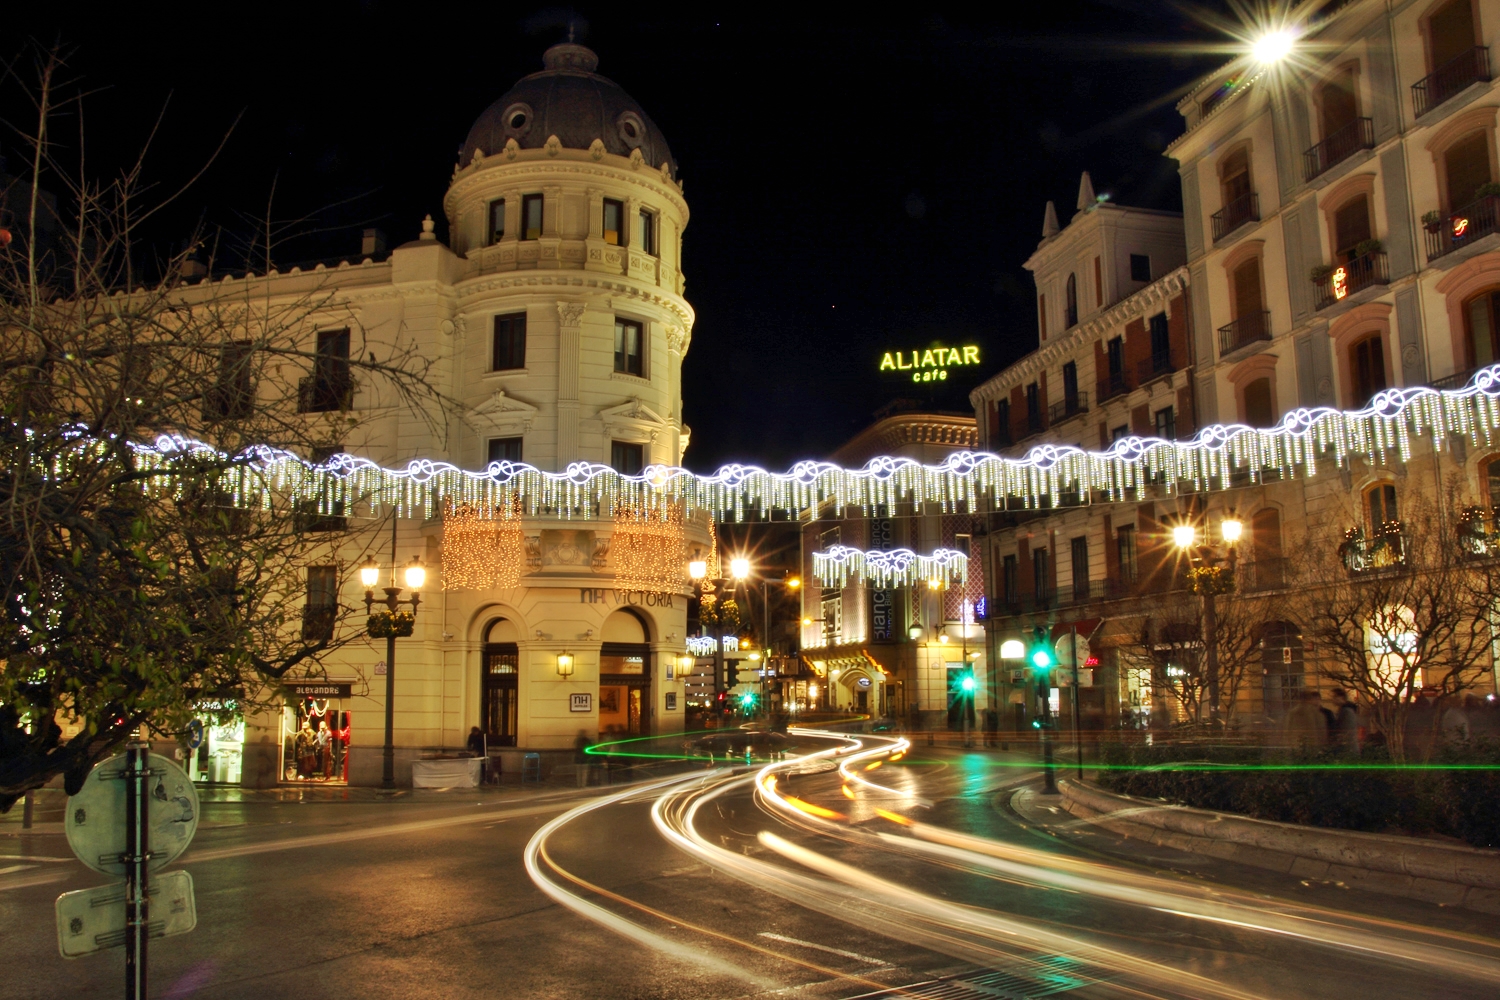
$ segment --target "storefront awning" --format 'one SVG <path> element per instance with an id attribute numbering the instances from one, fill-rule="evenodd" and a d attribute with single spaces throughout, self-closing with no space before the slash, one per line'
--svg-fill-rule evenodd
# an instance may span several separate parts
<path id="1" fill-rule="evenodd" d="M 829 676 L 834 669 L 844 674 L 857 670 L 864 670 L 874 675 L 878 676 L 886 672 L 880 663 L 872 657 L 868 651 L 860 646 L 846 644 L 815 649 L 804 649 L 801 654 L 802 659 L 809 669 L 821 676 Z"/>

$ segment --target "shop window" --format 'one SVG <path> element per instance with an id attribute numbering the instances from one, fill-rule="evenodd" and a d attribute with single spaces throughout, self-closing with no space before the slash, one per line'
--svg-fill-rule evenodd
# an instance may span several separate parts
<path id="1" fill-rule="evenodd" d="M 1037 548 L 1032 550 L 1034 599 L 1039 606 L 1046 604 L 1050 595 L 1048 575 L 1048 552 L 1046 548 Z"/>
<path id="2" fill-rule="evenodd" d="M 1334 258 L 1345 262 L 1352 261 L 1358 256 L 1357 250 L 1360 244 L 1371 239 L 1372 233 L 1368 198 L 1361 193 L 1338 208 L 1334 214 Z"/>
<path id="3" fill-rule="evenodd" d="M 536 240 L 542 236 L 544 199 L 542 194 L 528 194 L 522 196 L 522 238 L 528 240 Z"/>
<path id="4" fill-rule="evenodd" d="M 1130 269 L 1132 281 L 1138 282 L 1149 283 L 1151 279 L 1151 261 L 1149 255 L 1141 254 L 1130 254 Z"/>
<path id="5" fill-rule="evenodd" d="M 623 229 L 624 215 L 624 207 L 623 202 L 612 199 L 603 199 L 603 239 L 607 244 L 621 245 L 625 242 Z"/>
<path id="6" fill-rule="evenodd" d="M 1090 583 L 1088 541 L 1086 537 L 1081 536 L 1071 539 L 1071 565 L 1073 580 L 1073 595 L 1076 600 L 1084 600 L 1090 596 Z"/>
<path id="7" fill-rule="evenodd" d="M 1138 563 L 1136 537 L 1136 528 L 1132 526 L 1122 526 L 1116 529 L 1116 543 L 1120 577 L 1120 582 L 1124 584 L 1134 584 L 1138 578 Z"/>
<path id="8" fill-rule="evenodd" d="M 1244 422 L 1252 427 L 1263 428 L 1272 426 L 1276 420 L 1272 398 L 1272 387 L 1269 378 L 1261 378 L 1252 381 L 1246 385 L 1243 391 Z"/>
<path id="9" fill-rule="evenodd" d="M 307 566 L 305 600 L 302 634 L 305 641 L 326 641 L 332 639 L 338 607 L 338 586 L 337 565 Z"/>
<path id="10" fill-rule="evenodd" d="M 1467 367 L 1472 368 L 1484 367 L 1500 360 L 1500 327 L 1496 321 L 1500 313 L 1500 291 L 1489 290 L 1469 302 L 1464 310 L 1465 322 L 1465 344 L 1467 355 Z"/>
<path id="11" fill-rule="evenodd" d="M 489 209 L 489 243 L 494 244 L 499 242 L 505 237 L 505 213 L 506 203 L 504 199 L 498 199 L 490 202 Z"/>
<path id="12" fill-rule="evenodd" d="M 351 731 L 351 713 L 340 708 L 346 701 L 341 698 L 304 697 L 285 707 L 283 714 L 283 778 L 287 781 L 347 782 L 347 752 Z"/>
<path id="13" fill-rule="evenodd" d="M 1361 340 L 1350 348 L 1350 364 L 1353 394 L 1352 405 L 1356 408 L 1363 407 L 1378 392 L 1387 387 L 1382 339 L 1378 334 Z"/>
<path id="14" fill-rule="evenodd" d="M 1175 414 L 1174 407 L 1169 406 L 1156 410 L 1154 414 L 1154 423 L 1156 436 L 1165 440 L 1176 440 Z"/>
<path id="15" fill-rule="evenodd" d="M 526 313 L 519 313 L 494 317 L 492 360 L 492 371 L 524 369 L 526 360 Z"/>
<path id="16" fill-rule="evenodd" d="M 617 441 L 611 441 L 611 467 L 623 475 L 638 475 L 644 466 L 644 446 L 640 444 Z"/>
<path id="17" fill-rule="evenodd" d="M 487 464 L 492 464 L 508 461 L 514 463 L 522 463 L 523 445 L 523 437 L 518 437 L 490 438 L 487 443 Z"/>
<path id="18" fill-rule="evenodd" d="M 638 215 L 638 234 L 637 245 L 641 252 L 654 256 L 659 254 L 657 246 L 657 222 L 655 214 L 642 208 Z"/>
<path id="19" fill-rule="evenodd" d="M 240 786 L 242 775 L 244 735 L 245 724 L 242 716 L 237 713 L 222 722 L 204 714 L 196 717 L 203 727 L 203 739 L 192 758 L 193 767 L 189 772 L 191 779 L 198 784 L 207 783 Z"/>
<path id="20" fill-rule="evenodd" d="M 614 371 L 644 377 L 644 346 L 643 325 L 639 322 L 617 318 L 615 322 L 615 338 Z"/>
<path id="21" fill-rule="evenodd" d="M 1490 147 L 1491 143 L 1489 130 L 1481 129 L 1456 141 L 1443 152 L 1442 161 L 1450 211 L 1456 211 L 1476 201 L 1478 188 L 1493 181 Z"/>
<path id="22" fill-rule="evenodd" d="M 1005 604 L 1014 606 L 1020 602 L 1020 596 L 1018 578 L 1018 560 L 1015 554 L 1004 555 L 1002 566 L 1003 596 Z"/>
<path id="23" fill-rule="evenodd" d="M 1387 525 L 1399 524 L 1399 514 L 1395 487 L 1391 484 L 1378 484 L 1367 489 L 1365 496 L 1368 515 L 1368 521 L 1372 536 L 1384 534 Z"/>
<path id="24" fill-rule="evenodd" d="M 1075 326 L 1078 321 L 1077 279 L 1075 274 L 1069 274 L 1066 284 L 1066 298 L 1065 329 Z"/>
<path id="25" fill-rule="evenodd" d="M 601 645 L 598 716 L 600 736 L 627 737 L 649 735 L 652 669 L 650 645 L 645 642 L 606 642 Z"/>

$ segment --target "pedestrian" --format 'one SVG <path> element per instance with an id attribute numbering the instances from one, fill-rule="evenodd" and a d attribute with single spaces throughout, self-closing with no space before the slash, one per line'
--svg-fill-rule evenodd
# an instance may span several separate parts
<path id="1" fill-rule="evenodd" d="M 1335 744 L 1341 751 L 1357 755 L 1360 751 L 1360 730 L 1361 720 L 1357 706 L 1344 689 L 1336 687 L 1332 693 L 1336 708 Z"/>
<path id="2" fill-rule="evenodd" d="M 1292 747 L 1305 749 L 1325 746 L 1328 741 L 1329 727 L 1324 715 L 1318 692 L 1314 690 L 1304 690 L 1299 693 L 1297 703 L 1287 712 L 1286 723 L 1287 742 Z"/>
<path id="3" fill-rule="evenodd" d="M 479 727 L 473 726 L 467 740 L 467 747 L 468 751 L 472 756 L 479 757 L 485 756 L 486 750 L 485 738 L 483 733 Z"/>

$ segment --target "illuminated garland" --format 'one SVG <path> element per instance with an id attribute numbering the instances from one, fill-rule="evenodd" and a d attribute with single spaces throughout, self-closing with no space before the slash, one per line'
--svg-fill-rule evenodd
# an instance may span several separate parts
<path id="1" fill-rule="evenodd" d="M 658 464 L 630 477 L 600 464 L 576 462 L 558 474 L 503 460 L 476 472 L 422 458 L 401 469 L 385 469 L 366 459 L 338 454 L 322 464 L 310 464 L 289 452 L 258 448 L 247 451 L 226 483 L 238 504 L 272 506 L 273 498 L 316 503 L 321 510 L 367 508 L 372 516 L 393 508 L 400 516 L 429 518 L 450 503 L 491 511 L 517 502 L 525 516 L 567 519 L 613 518 L 618 510 L 662 501 L 711 512 L 717 519 L 740 520 L 748 510 L 765 516 L 773 509 L 811 517 L 824 503 L 870 511 L 879 505 L 930 501 L 946 513 L 1051 507 L 1098 502 L 1143 501 L 1158 495 L 1232 488 L 1272 478 L 1317 474 L 1319 460 L 1329 456 L 1341 468 L 1356 454 L 1375 464 L 1410 460 L 1413 439 L 1428 438 L 1441 450 L 1450 434 L 1466 437 L 1474 448 L 1493 445 L 1500 423 L 1500 367 L 1483 368 L 1465 389 L 1440 391 L 1426 387 L 1383 390 L 1362 410 L 1300 409 L 1289 412 L 1275 428 L 1215 425 L 1201 429 L 1190 442 L 1127 436 L 1100 453 L 1066 445 L 1040 444 L 1018 459 L 959 451 L 933 467 L 905 458 L 879 457 L 856 471 L 827 462 L 804 461 L 783 474 L 735 464 L 705 476 Z M 153 445 L 137 445 L 141 464 L 161 470 L 147 488 L 174 489 L 173 463 L 208 446 L 165 435 Z"/>
<path id="2" fill-rule="evenodd" d="M 712 636 L 691 636 L 686 639 L 686 648 L 688 652 L 696 656 L 712 656 L 714 652 L 714 640 Z M 734 636 L 726 636 L 722 638 L 724 652 L 738 652 L 738 638 Z"/>
<path id="3" fill-rule="evenodd" d="M 525 561 L 525 545 L 518 504 L 511 504 L 506 510 L 481 512 L 471 505 L 456 505 L 445 512 L 441 555 L 443 589 L 510 589 L 518 586 Z"/>
<path id="4" fill-rule="evenodd" d="M 813 574 L 821 586 L 840 589 L 846 586 L 851 578 L 872 583 L 880 588 L 916 586 L 938 580 L 944 588 L 967 580 L 968 556 L 957 550 L 938 548 L 929 556 L 922 556 L 908 549 L 876 550 L 865 551 L 837 544 L 824 552 L 813 552 Z"/>
<path id="5" fill-rule="evenodd" d="M 683 509 L 680 504 L 647 504 L 637 507 L 620 506 L 616 509 L 614 529 L 610 541 L 610 557 L 614 567 L 615 585 L 618 589 L 662 593 L 681 589 L 688 585 Z"/>

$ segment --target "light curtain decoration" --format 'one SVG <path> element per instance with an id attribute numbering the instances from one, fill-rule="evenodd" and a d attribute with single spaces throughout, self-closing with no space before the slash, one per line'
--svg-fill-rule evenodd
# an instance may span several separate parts
<path id="1" fill-rule="evenodd" d="M 442 548 L 443 589 L 510 589 L 518 586 L 525 561 L 524 539 L 519 503 L 513 502 L 498 509 L 481 510 L 472 505 L 453 505 L 445 512 Z"/>
<path id="2" fill-rule="evenodd" d="M 813 575 L 822 587 L 844 588 L 850 580 L 864 581 L 881 588 L 919 586 L 939 580 L 944 588 L 967 580 L 968 556 L 959 550 L 938 548 L 931 555 L 922 556 L 909 549 L 874 550 L 864 551 L 846 546 L 834 546 L 826 551 L 813 553 Z"/>
<path id="3" fill-rule="evenodd" d="M 714 638 L 710 636 L 691 636 L 686 639 L 686 645 L 687 651 L 695 656 L 705 657 L 714 655 Z M 734 636 L 725 636 L 722 640 L 724 652 L 738 652 L 738 638 Z"/>
<path id="4" fill-rule="evenodd" d="M 616 508 L 614 527 L 610 542 L 610 557 L 614 567 L 615 587 L 620 590 L 662 593 L 680 590 L 687 586 L 687 557 L 682 504 L 664 503 L 646 503 L 638 506 L 620 506 Z"/>
<path id="5" fill-rule="evenodd" d="M 526 516 L 565 519 L 613 518 L 617 511 L 655 503 L 680 504 L 686 511 L 708 510 L 719 520 L 740 520 L 749 509 L 765 516 L 773 509 L 811 517 L 824 502 L 870 510 L 905 502 L 935 502 L 944 513 L 1032 509 L 1099 502 L 1140 501 L 1177 493 L 1228 489 L 1271 478 L 1317 475 L 1320 460 L 1342 466 L 1355 454 L 1375 465 L 1408 460 L 1415 440 L 1426 439 L 1442 450 L 1452 435 L 1466 438 L 1472 447 L 1492 447 L 1500 433 L 1500 364 L 1479 371 L 1465 389 L 1404 388 L 1382 391 L 1362 410 L 1298 409 L 1287 413 L 1276 427 L 1260 429 L 1239 425 L 1206 426 L 1189 442 L 1127 436 L 1100 453 L 1066 445 L 1040 444 L 1019 459 L 959 451 L 933 467 L 904 458 L 880 457 L 852 471 L 828 462 L 804 461 L 783 474 L 735 464 L 706 475 L 658 464 L 630 477 L 603 465 L 579 462 L 556 474 L 506 460 L 468 472 L 445 462 L 421 459 L 394 470 L 351 455 L 338 455 L 316 465 L 287 452 L 255 447 L 239 455 L 233 473 L 220 478 L 239 504 L 264 506 L 311 501 L 377 516 L 392 508 L 401 516 L 430 518 L 449 503 L 487 510 L 518 502 Z M 164 435 L 153 444 L 136 446 L 142 465 L 161 471 L 145 488 L 178 491 L 204 444 Z M 80 448 L 103 446 L 81 437 Z M 187 465 L 181 477 L 174 474 L 179 461 Z"/>

